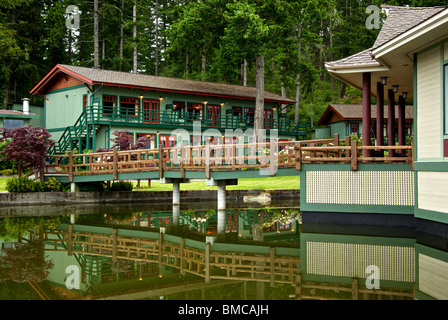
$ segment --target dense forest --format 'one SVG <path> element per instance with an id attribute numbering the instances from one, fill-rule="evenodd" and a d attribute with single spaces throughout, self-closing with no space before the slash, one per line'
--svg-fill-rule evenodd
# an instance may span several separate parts
<path id="1" fill-rule="evenodd" d="M 366 19 L 370 16 L 366 9 L 370 5 L 394 5 L 427 6 L 443 5 L 444 0 L 411 0 L 407 1 L 351 0 L 201 0 L 1 0 L 0 5 L 0 108 L 6 108 L 13 103 L 20 103 L 23 97 L 32 98 L 32 104 L 42 104 L 41 97 L 29 97 L 29 90 L 58 63 L 170 77 L 253 86 L 263 83 L 265 89 L 295 100 L 296 104 L 285 111 L 291 119 L 310 120 L 312 108 L 314 124 L 329 103 L 356 103 L 360 101 L 360 93 L 331 77 L 324 68 L 324 62 L 340 59 L 371 47 L 380 29 L 366 28 Z"/>

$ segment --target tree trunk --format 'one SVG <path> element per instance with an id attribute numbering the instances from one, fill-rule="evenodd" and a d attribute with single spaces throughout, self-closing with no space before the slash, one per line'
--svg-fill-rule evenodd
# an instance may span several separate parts
<path id="1" fill-rule="evenodd" d="M 206 65 L 206 58 L 204 54 L 202 56 L 201 76 L 201 80 L 204 81 L 205 81 Z"/>
<path id="2" fill-rule="evenodd" d="M 285 98 L 287 97 L 285 81 L 284 82 L 285 76 L 285 69 L 283 65 L 281 68 L 282 76 L 282 80 L 283 78 L 281 85 L 281 89 L 282 97 Z M 287 113 L 286 104 L 282 104 L 281 107 L 281 113 L 286 115 Z"/>
<path id="3" fill-rule="evenodd" d="M 332 61 L 334 60 L 333 49 L 333 34 L 332 29 L 333 25 L 332 23 L 332 19 L 330 16 L 329 25 L 329 32 L 330 50 L 330 61 Z M 331 82 L 332 92 L 336 91 L 335 90 L 335 81 L 334 77 L 331 77 Z"/>
<path id="4" fill-rule="evenodd" d="M 106 47 L 105 49 L 106 44 L 105 35 L 104 37 L 105 31 L 105 9 L 103 5 L 103 20 L 102 37 L 102 67 L 104 68 L 105 53 Z"/>
<path id="5" fill-rule="evenodd" d="M 247 59 L 244 59 L 244 71 L 243 76 L 244 74 L 243 81 L 243 86 L 247 86 L 248 82 L 247 74 L 247 70 L 248 66 Z"/>
<path id="6" fill-rule="evenodd" d="M 265 64 L 264 57 L 264 45 L 260 54 L 256 59 L 256 102 L 254 128 L 254 142 L 262 142 L 263 135 L 261 130 L 265 127 L 263 125 L 264 115 L 264 82 L 265 78 L 264 73 Z"/>
<path id="7" fill-rule="evenodd" d="M 123 71 L 122 68 L 123 53 L 124 41 L 124 4 L 125 0 L 122 0 L 121 5 L 121 18 L 120 37 L 120 45 L 119 49 L 120 59 L 119 65 L 120 71 Z"/>
<path id="8" fill-rule="evenodd" d="M 295 114 L 295 123 L 298 124 L 300 117 L 299 118 L 300 102 L 300 73 L 298 73 L 296 77 L 296 95 Z M 301 37 L 302 27 L 300 21 L 298 23 L 298 54 L 300 60 L 301 58 Z"/>
<path id="9" fill-rule="evenodd" d="M 137 14 L 136 1 L 134 1 L 133 8 L 133 53 L 133 72 L 136 73 L 137 73 Z"/>
<path id="10" fill-rule="evenodd" d="M 98 31 L 98 0 L 94 0 L 94 68 L 99 68 L 99 41 L 98 36 L 99 38 Z"/>
<path id="11" fill-rule="evenodd" d="M 156 0 L 155 7 L 155 11 L 156 15 L 155 20 L 155 75 L 158 76 L 158 72 L 159 56 L 159 9 L 158 0 Z"/>
<path id="12" fill-rule="evenodd" d="M 300 117 L 299 118 L 300 102 L 301 95 L 300 88 L 300 74 L 298 74 L 296 78 L 296 94 L 295 113 L 295 123 L 298 124 Z"/>

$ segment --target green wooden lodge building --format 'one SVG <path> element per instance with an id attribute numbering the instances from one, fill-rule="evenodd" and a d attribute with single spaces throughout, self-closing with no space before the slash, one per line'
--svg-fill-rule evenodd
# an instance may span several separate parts
<path id="1" fill-rule="evenodd" d="M 66 65 L 56 65 L 31 91 L 32 95 L 39 94 L 45 103 L 44 125 L 49 131 L 56 142 L 54 153 L 62 154 L 69 150 L 93 150 L 108 147 L 115 130 L 132 132 L 135 140 L 144 135 L 149 139 L 148 148 L 154 148 L 161 144 L 165 146 L 172 146 L 177 142 L 172 130 L 183 129 L 189 131 L 191 144 L 203 144 L 206 138 L 213 138 L 213 142 L 220 142 L 226 131 L 241 130 L 236 134 L 246 133 L 254 124 L 256 89 L 249 87 L 152 76 Z M 286 119 L 286 114 L 280 110 L 295 101 L 265 91 L 264 129 L 269 140 L 271 130 L 277 129 L 276 136 L 279 140 L 304 139 L 307 134 L 307 124 L 303 122 L 296 124 Z M 194 124 L 199 133 L 193 138 Z"/>

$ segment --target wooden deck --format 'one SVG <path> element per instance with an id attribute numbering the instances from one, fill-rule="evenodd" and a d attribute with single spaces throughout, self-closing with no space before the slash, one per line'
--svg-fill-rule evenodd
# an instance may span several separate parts
<path id="1" fill-rule="evenodd" d="M 211 144 L 192 146 L 182 144 L 175 147 L 160 147 L 156 149 L 143 149 L 127 151 L 117 151 L 98 153 L 76 154 L 70 152 L 65 155 L 48 155 L 44 176 L 63 176 L 68 177 L 68 182 L 74 182 L 73 177 L 80 176 L 91 176 L 93 181 L 97 175 L 112 175 L 112 180 L 118 180 L 118 175 L 124 173 L 153 173 L 154 178 L 164 178 L 167 172 L 178 172 L 180 178 L 185 178 L 185 172 L 204 172 L 206 180 L 211 178 L 211 173 L 215 171 L 238 172 L 263 169 L 270 176 L 275 176 L 278 169 L 294 169 L 298 175 L 304 164 L 316 164 L 337 163 L 350 164 L 352 170 L 358 170 L 358 163 L 413 163 L 413 145 L 407 146 L 359 146 L 357 141 L 351 141 L 349 137 L 341 141 L 336 134 L 333 139 L 310 140 L 300 141 L 272 141 L 265 144 Z M 366 157 L 366 151 L 371 154 Z"/>

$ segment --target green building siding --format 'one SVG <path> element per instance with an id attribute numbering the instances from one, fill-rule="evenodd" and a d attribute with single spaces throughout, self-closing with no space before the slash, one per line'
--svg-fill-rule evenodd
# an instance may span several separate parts
<path id="1" fill-rule="evenodd" d="M 237 116 L 233 116 L 233 107 L 241 107 L 244 115 L 244 108 L 255 108 L 255 101 L 250 100 L 213 97 L 209 96 L 166 92 L 97 85 L 92 88 L 92 93 L 84 84 L 71 87 L 47 92 L 45 100 L 45 126 L 52 135 L 52 139 L 59 141 L 68 127 L 74 127 L 77 121 L 83 113 L 83 106 L 93 106 L 92 110 L 94 118 L 85 120 L 84 126 L 91 125 L 89 131 L 93 132 L 92 125 L 96 126 L 95 133 L 90 141 L 70 135 L 74 142 L 72 142 L 76 149 L 96 149 L 110 146 L 109 139 L 114 137 L 112 132 L 125 130 L 131 132 L 136 140 L 138 134 L 152 134 L 169 135 L 176 129 L 186 129 L 191 136 L 193 132 L 192 124 L 183 126 L 176 123 L 168 123 L 165 115 L 172 116 L 172 107 L 175 102 L 192 103 L 204 105 L 203 101 L 207 101 L 206 105 L 213 105 L 220 106 L 220 126 L 215 127 L 209 126 L 203 120 L 200 128 L 202 132 L 209 129 L 214 132 L 213 136 L 224 135 L 228 129 L 238 129 Z M 147 124 L 142 122 L 141 115 L 125 123 L 126 112 L 121 113 L 120 97 L 136 98 L 138 102 L 136 113 L 132 112 L 128 115 L 137 116 L 142 109 L 143 99 L 158 100 L 160 116 L 159 125 L 155 123 Z M 116 113 L 109 119 L 99 117 L 103 106 L 103 96 L 116 96 Z M 272 110 L 272 121 L 278 121 L 278 103 L 265 102 L 265 110 Z M 297 137 L 292 133 L 287 134 L 276 135 L 280 140 L 286 140 Z M 202 107 L 202 116 L 207 114 L 206 107 Z M 85 137 L 86 130 L 80 135 Z M 269 129 L 266 133 L 269 139 Z M 61 149 L 62 153 L 68 149 Z M 63 148 L 68 148 L 67 143 Z M 243 132 L 248 128 L 242 128 Z"/>

